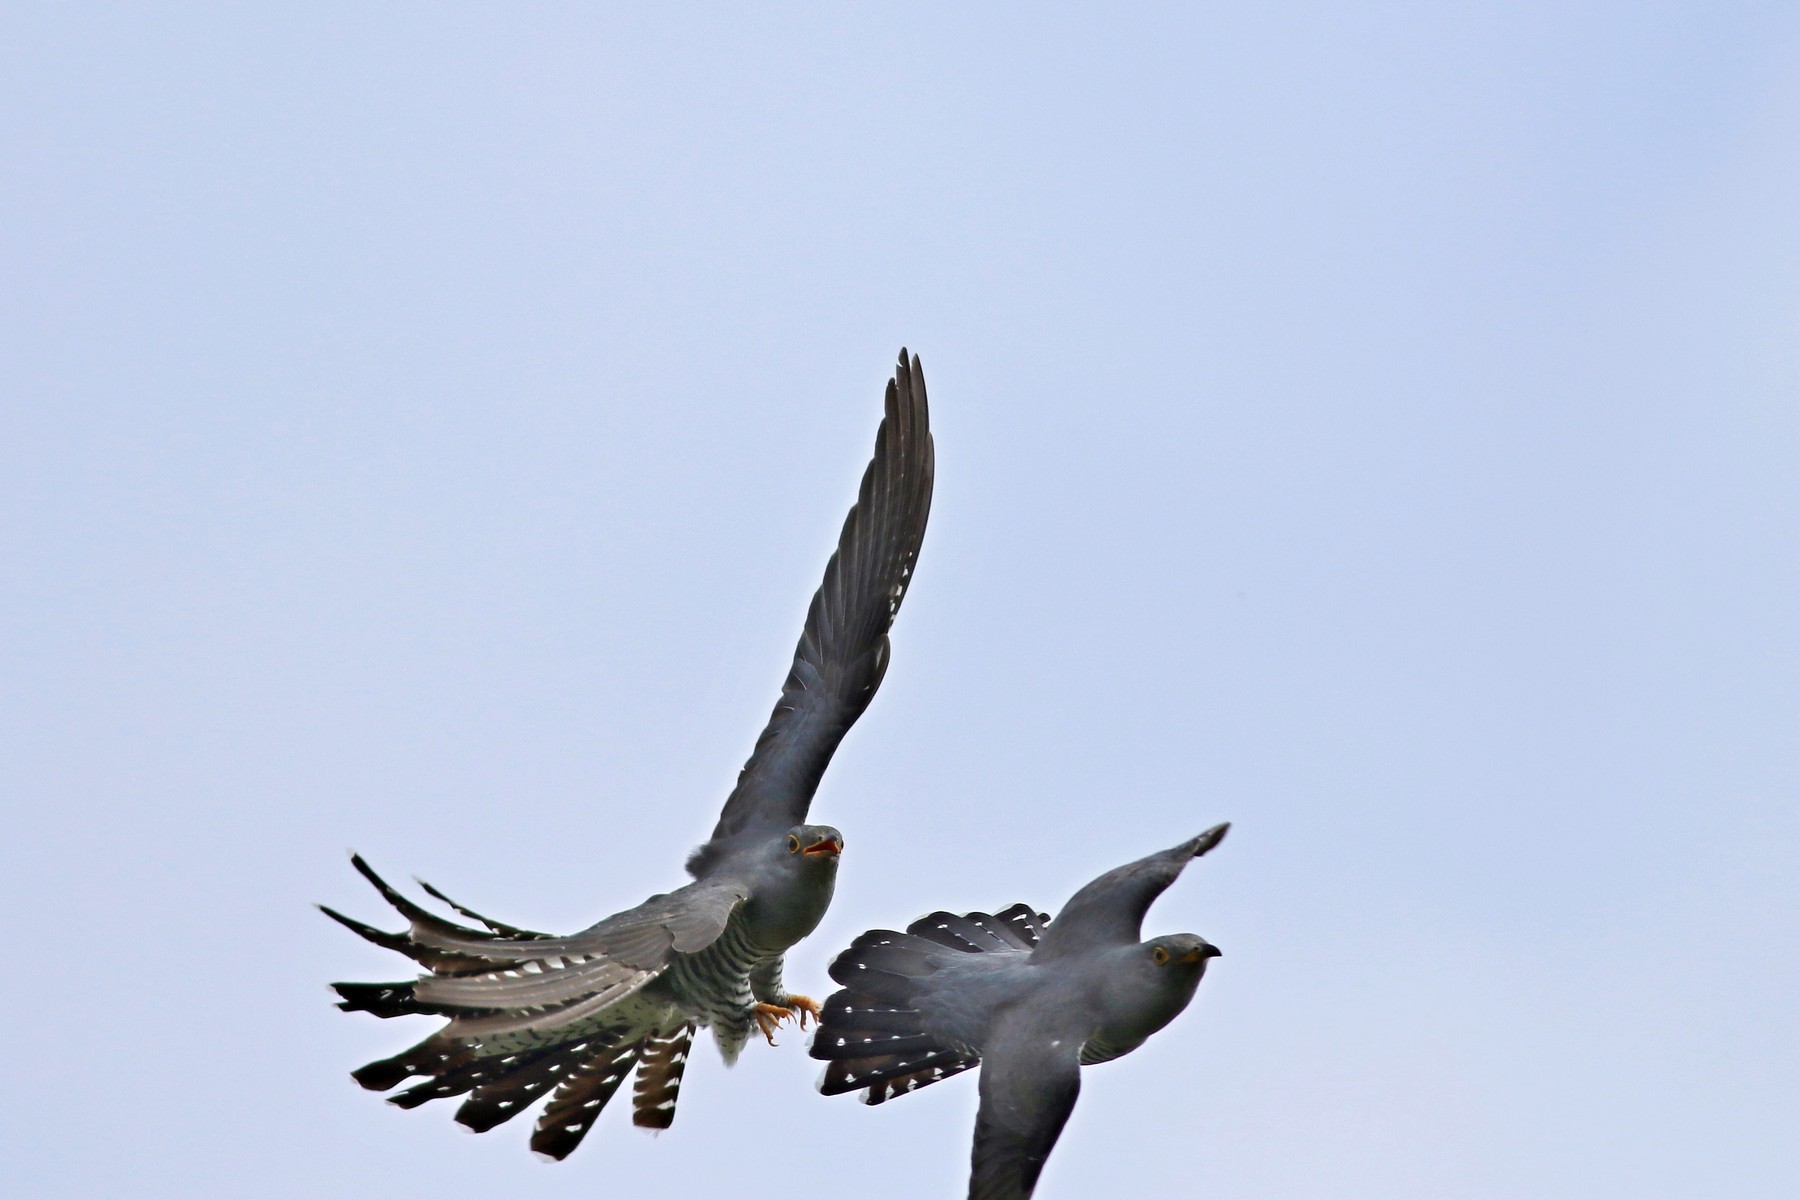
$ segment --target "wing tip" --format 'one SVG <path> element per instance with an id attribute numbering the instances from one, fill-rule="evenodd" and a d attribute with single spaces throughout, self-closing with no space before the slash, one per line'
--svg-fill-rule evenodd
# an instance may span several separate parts
<path id="1" fill-rule="evenodd" d="M 1186 845 L 1192 847 L 1192 857 L 1197 858 L 1203 856 L 1216 847 L 1224 840 L 1231 827 L 1231 823 L 1227 821 L 1219 823 L 1198 835 Z"/>

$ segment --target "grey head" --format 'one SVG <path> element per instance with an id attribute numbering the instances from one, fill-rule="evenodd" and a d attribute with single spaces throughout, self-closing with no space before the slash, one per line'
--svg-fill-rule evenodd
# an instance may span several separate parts
<path id="1" fill-rule="evenodd" d="M 832 899 L 844 838 L 834 826 L 802 823 L 778 833 L 753 834 L 742 839 L 718 870 L 738 875 L 749 887 L 744 913 L 749 932 L 759 944 L 770 948 L 791 946 L 809 934 L 821 920 Z"/>
<path id="2" fill-rule="evenodd" d="M 1192 1000 L 1209 961 L 1223 952 L 1196 934 L 1183 933 L 1156 937 L 1137 944 L 1108 951 L 1107 973 L 1110 985 L 1099 994 L 1097 1024 L 1084 1062 L 1103 1061 L 1134 1049 L 1180 1014 Z"/>

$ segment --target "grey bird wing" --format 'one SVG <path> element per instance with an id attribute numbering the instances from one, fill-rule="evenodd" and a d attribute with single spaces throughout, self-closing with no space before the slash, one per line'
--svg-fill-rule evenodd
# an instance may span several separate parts
<path id="1" fill-rule="evenodd" d="M 1070 899 L 1046 931 L 1034 958 L 1041 962 L 1110 945 L 1130 944 L 1140 940 L 1142 921 L 1151 903 L 1177 879 L 1189 861 L 1207 853 L 1222 841 L 1231 826 L 1224 822 L 1181 844 L 1114 869 L 1085 885 Z"/>
<path id="2" fill-rule="evenodd" d="M 1012 1010 L 998 1021 L 983 1051 L 979 1090 L 980 1099 L 973 1145 L 969 1200 L 1024 1200 L 1032 1194 L 1045 1163 L 1075 1105 L 1080 1086 L 1079 1053 L 1084 1036 L 1078 1016 L 1067 1006 L 1043 997 Z"/>
<path id="3" fill-rule="evenodd" d="M 692 883 L 671 893 L 660 894 L 569 937 L 512 936 L 456 925 L 411 902 L 380 878 L 359 856 L 352 863 L 410 924 L 404 932 L 388 933 L 325 908 L 326 912 L 368 940 L 411 957 L 432 972 L 409 984 L 333 984 L 345 1001 L 340 1007 L 390 1016 L 423 1011 L 453 1017 L 450 1035 L 462 1037 L 521 1032 L 545 1033 L 568 1026 L 635 991 L 668 967 L 676 954 L 700 950 L 720 936 L 733 910 L 749 893 L 744 881 L 721 877 Z"/>
<path id="4" fill-rule="evenodd" d="M 791 668 L 773 713 L 725 806 L 712 836 L 715 842 L 756 826 L 783 828 L 803 821 L 820 779 L 839 743 L 873 698 L 888 664 L 888 634 L 909 583 L 927 524 L 933 485 L 934 454 L 921 361 L 903 351 L 885 396 L 885 414 L 877 435 L 875 450 L 820 587 L 813 598 Z"/>
<path id="5" fill-rule="evenodd" d="M 457 1017 L 448 1031 L 457 1037 L 547 1031 L 576 1023 L 637 990 L 669 966 L 677 953 L 692 953 L 712 943 L 723 932 L 732 910 L 747 896 L 749 888 L 731 879 L 708 879 L 656 897 L 567 938 L 496 941 L 491 945 L 516 958 L 487 972 L 423 977 L 414 987 L 415 996 L 424 1004 L 459 1010 L 509 1010 L 501 1013 Z"/>

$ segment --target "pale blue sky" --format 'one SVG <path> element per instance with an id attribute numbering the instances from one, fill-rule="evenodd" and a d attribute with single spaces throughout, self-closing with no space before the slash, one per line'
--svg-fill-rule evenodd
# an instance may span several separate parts
<path id="1" fill-rule="evenodd" d="M 523 924 L 573 928 L 677 883 L 767 712 L 873 436 L 882 382 L 902 342 L 924 356 L 940 456 L 934 517 L 883 691 L 834 764 L 814 811 L 849 840 L 837 906 L 790 960 L 790 983 L 823 996 L 825 963 L 854 933 L 939 907 L 1054 906 L 1097 871 L 1230 818 L 1235 833 L 1152 910 L 1152 931 L 1196 930 L 1225 948 L 1193 1008 L 1144 1052 L 1093 1071 L 1039 1197 L 1752 1200 L 1800 1195 L 1800 481 L 1800 20 L 1786 4 L 1317 5 L 780 9 L 549 6 L 9 7 L 0 53 L 0 783 L 8 811 L 0 883 L 14 941 L 0 1170 L 9 1197 L 339 1197 L 960 1196 L 975 1096 L 967 1077 L 878 1109 L 818 1097 L 797 1038 L 727 1069 L 698 1053 L 674 1130 L 652 1140 L 614 1113 L 567 1164 L 537 1164 L 519 1128 L 468 1137 L 442 1105 L 406 1114 L 353 1087 L 345 1072 L 421 1032 L 333 1011 L 324 981 L 391 974 L 394 964 L 315 914 L 313 900 L 377 914 L 343 849 Z"/>

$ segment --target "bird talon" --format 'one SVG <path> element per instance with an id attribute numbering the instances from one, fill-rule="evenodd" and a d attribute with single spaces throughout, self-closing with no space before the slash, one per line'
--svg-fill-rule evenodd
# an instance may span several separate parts
<path id="1" fill-rule="evenodd" d="M 770 1046 L 777 1045 L 774 1035 L 782 1020 L 794 1014 L 788 1006 L 763 1003 L 755 1003 L 749 1012 Z"/>
<path id="2" fill-rule="evenodd" d="M 809 1016 L 815 1026 L 821 1022 L 821 1007 L 817 1002 L 806 996 L 791 993 L 786 1000 L 796 1014 L 799 1028 L 805 1031 Z"/>
<path id="3" fill-rule="evenodd" d="M 784 1004 L 756 1003 L 750 1008 L 750 1015 L 769 1044 L 776 1045 L 774 1033 L 785 1019 L 794 1018 L 800 1029 L 805 1031 L 809 1017 L 815 1026 L 821 1020 L 821 1008 L 817 1002 L 803 995 L 789 994 Z"/>

